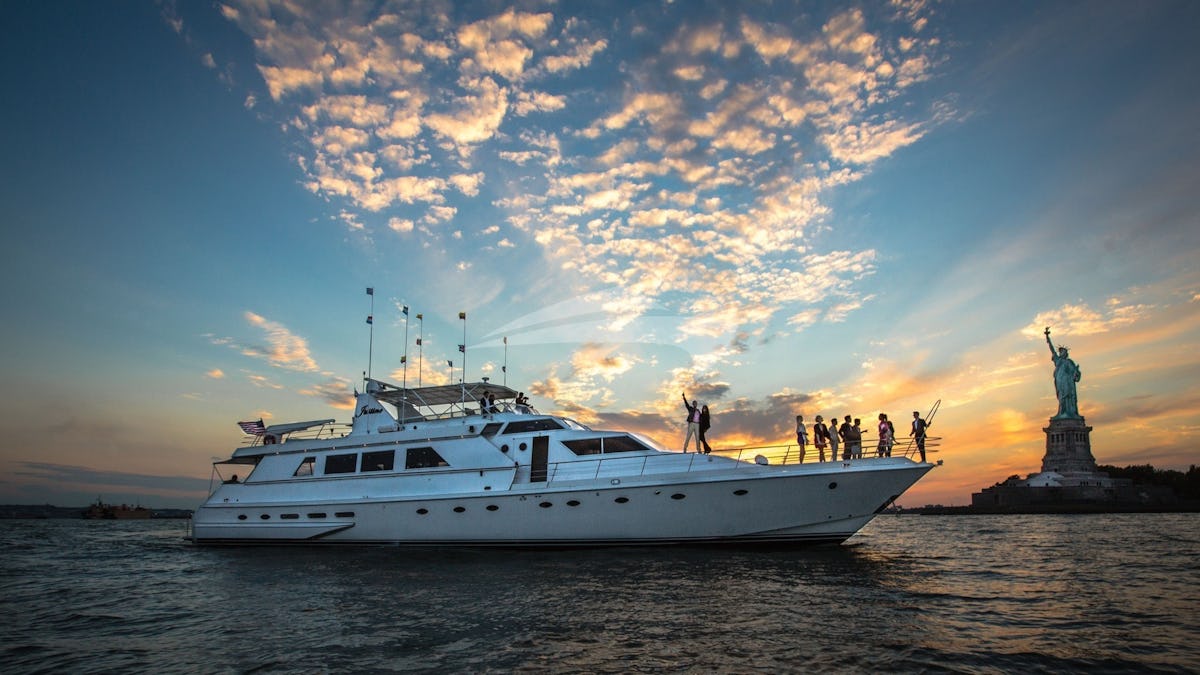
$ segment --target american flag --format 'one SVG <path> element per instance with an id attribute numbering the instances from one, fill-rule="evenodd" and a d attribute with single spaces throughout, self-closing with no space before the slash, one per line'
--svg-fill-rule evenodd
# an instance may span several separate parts
<path id="1" fill-rule="evenodd" d="M 241 421 L 237 423 L 245 433 L 253 435 L 261 435 L 266 431 L 262 420 L 260 419 L 256 421 Z"/>

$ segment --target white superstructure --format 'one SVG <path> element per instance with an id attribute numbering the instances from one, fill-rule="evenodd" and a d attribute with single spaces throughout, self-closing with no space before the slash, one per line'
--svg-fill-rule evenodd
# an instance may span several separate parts
<path id="1" fill-rule="evenodd" d="M 933 467 L 901 456 L 800 463 L 791 451 L 752 449 L 730 456 L 669 452 L 635 433 L 593 430 L 572 420 L 514 404 L 514 390 L 488 382 L 406 389 L 368 378 L 350 427 L 323 420 L 269 426 L 213 469 L 220 482 L 193 516 L 193 538 L 199 543 L 365 544 L 503 546 L 580 546 L 686 543 L 753 543 L 840 542 L 856 532 Z M 479 398 L 494 394 L 497 411 L 482 413 Z"/>

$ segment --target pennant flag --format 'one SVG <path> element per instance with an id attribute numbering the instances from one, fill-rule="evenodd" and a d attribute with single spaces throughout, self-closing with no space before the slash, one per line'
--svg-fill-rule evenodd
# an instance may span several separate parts
<path id="1" fill-rule="evenodd" d="M 368 315 L 366 319 L 366 323 L 368 324 L 372 324 L 373 326 L 373 317 L 372 315 Z"/>
<path id="2" fill-rule="evenodd" d="M 409 314 L 409 308 L 406 304 L 402 307 L 402 311 L 403 315 L 408 316 Z"/>
<path id="3" fill-rule="evenodd" d="M 405 364 L 406 362 L 406 355 L 402 355 L 400 359 L 401 364 Z"/>
<path id="4" fill-rule="evenodd" d="M 459 319 L 461 320 L 465 320 L 466 318 L 466 313 L 464 312 L 460 312 L 459 315 Z"/>
<path id="5" fill-rule="evenodd" d="M 506 365 L 502 365 L 502 372 L 506 373 Z"/>
<path id="6" fill-rule="evenodd" d="M 253 435 L 261 435 L 266 431 L 262 420 L 260 419 L 256 421 L 242 421 L 237 423 L 245 433 Z"/>
<path id="7" fill-rule="evenodd" d="M 422 346 L 423 342 L 422 343 L 422 338 L 417 338 L 416 341 L 416 345 L 418 346 Z"/>
<path id="8" fill-rule="evenodd" d="M 416 316 L 417 320 L 423 320 L 423 314 L 421 313 L 417 313 Z"/>
<path id="9" fill-rule="evenodd" d="M 366 290 L 366 294 L 369 295 L 373 296 L 374 292 L 374 288 L 372 287 L 367 287 Z"/>
<path id="10" fill-rule="evenodd" d="M 447 361 L 448 367 L 453 368 L 453 363 L 452 359 Z"/>
<path id="11" fill-rule="evenodd" d="M 501 339 L 503 340 L 503 344 L 507 345 L 507 337 L 505 336 Z"/>
<path id="12" fill-rule="evenodd" d="M 465 345 L 461 344 L 458 345 L 458 350 L 463 353 L 465 353 Z"/>

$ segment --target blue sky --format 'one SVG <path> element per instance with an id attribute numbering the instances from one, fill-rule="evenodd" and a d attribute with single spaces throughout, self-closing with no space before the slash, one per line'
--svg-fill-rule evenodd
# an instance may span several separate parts
<path id="1" fill-rule="evenodd" d="M 348 397 L 368 366 L 367 285 L 376 288 L 373 375 L 400 380 L 437 383 L 459 377 L 460 311 L 467 311 L 468 379 L 489 376 L 530 393 L 536 406 L 600 426 L 634 427 L 673 448 L 680 442 L 681 389 L 711 405 L 717 447 L 788 442 L 794 414 L 898 419 L 943 400 L 935 425 L 945 462 L 901 503 L 967 503 L 973 490 L 1040 468 L 1046 419 L 1056 410 L 1043 328 L 1049 324 L 1083 369 L 1079 401 L 1100 463 L 1188 467 L 1200 432 L 1200 275 L 1197 271 L 1200 7 L 1192 2 L 982 3 L 301 3 L 14 3 L 4 5 L 1 201 L 5 259 L 0 502 L 140 501 L 155 506 L 193 506 L 203 498 L 211 464 L 240 440 L 235 420 L 348 419 Z M 425 318 L 404 328 L 401 305 Z"/>

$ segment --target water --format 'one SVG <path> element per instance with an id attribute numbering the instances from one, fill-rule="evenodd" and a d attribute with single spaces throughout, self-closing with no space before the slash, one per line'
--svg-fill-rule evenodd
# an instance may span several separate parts
<path id="1" fill-rule="evenodd" d="M 198 548 L 184 542 L 185 521 L 0 521 L 0 644 L 4 672 L 570 672 L 587 673 L 672 672 L 1200 672 L 1200 513 L 1048 516 L 883 516 L 842 546 L 778 551 L 683 548 L 582 550 L 542 552 L 463 550 Z"/>

